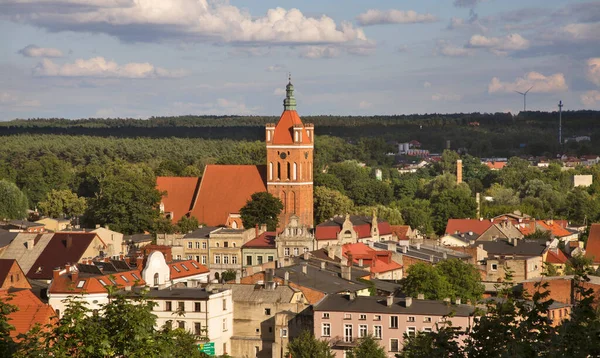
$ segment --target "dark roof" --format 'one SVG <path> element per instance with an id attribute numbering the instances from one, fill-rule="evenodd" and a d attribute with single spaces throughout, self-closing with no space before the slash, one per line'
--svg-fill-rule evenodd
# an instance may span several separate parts
<path id="1" fill-rule="evenodd" d="M 349 295 L 328 295 L 322 301 L 315 305 L 314 311 L 354 312 L 367 313 L 387 313 L 406 314 L 423 315 L 446 316 L 452 313 L 456 316 L 468 316 L 472 315 L 474 311 L 474 307 L 467 305 L 456 305 L 441 301 L 412 299 L 412 304 L 406 308 L 406 298 L 393 298 L 393 304 L 387 307 L 387 297 L 367 296 L 357 296 L 353 299 L 350 299 Z"/>
<path id="2" fill-rule="evenodd" d="M 64 233 L 60 232 L 54 234 L 27 274 L 27 277 L 31 279 L 52 279 L 53 269 L 57 267 L 62 267 L 69 263 L 75 263 L 80 261 L 84 253 L 98 234 L 92 233 L 72 233 L 74 232 Z M 71 245 L 68 247 L 68 241 L 71 241 Z"/>
<path id="3" fill-rule="evenodd" d="M 215 230 L 219 228 L 220 227 L 214 226 L 204 226 L 202 227 L 197 229 L 185 235 L 184 236 L 185 239 L 204 238 L 208 238 L 210 233 Z"/>
<path id="4" fill-rule="evenodd" d="M 433 257 L 433 264 L 443 260 L 452 258 L 464 260 L 470 258 L 470 255 L 441 247 L 434 247 L 420 244 L 418 245 L 407 245 L 409 246 L 399 245 L 395 248 L 397 252 L 405 256 L 414 258 L 425 261 L 430 261 Z M 372 245 L 376 248 L 387 250 L 388 246 L 387 242 L 376 242 Z M 403 252 L 403 248 L 406 248 L 406 253 Z"/>
<path id="5" fill-rule="evenodd" d="M 14 239 L 19 233 L 17 232 L 10 232 L 2 230 L 0 232 L 0 248 L 8 246 Z"/>
<path id="6" fill-rule="evenodd" d="M 518 241 L 516 247 L 507 240 L 487 241 L 478 241 L 473 246 L 482 245 L 484 250 L 489 254 L 496 255 L 506 255 L 529 256 L 537 256 L 541 255 L 547 247 L 545 241 L 541 240 L 530 240 L 520 239 L 522 240 L 513 239 Z"/>
<path id="7" fill-rule="evenodd" d="M 24 220 L 12 220 L 7 224 L 11 226 L 16 226 L 21 228 L 38 227 L 43 226 L 45 225 L 41 223 L 31 222 Z"/>
<path id="8" fill-rule="evenodd" d="M 207 291 L 202 288 L 170 288 L 166 289 L 150 289 L 147 293 L 147 295 L 150 299 L 154 298 L 159 299 L 163 298 L 180 299 L 188 299 L 201 300 L 208 299 L 213 292 L 214 291 Z M 219 293 L 225 290 L 217 290 L 214 293 Z M 141 289 L 134 290 L 135 292 L 139 292 Z"/>
<path id="9" fill-rule="evenodd" d="M 390 293 L 394 293 L 400 289 L 402 285 L 392 282 L 373 278 L 372 277 L 369 281 L 373 283 L 375 288 L 379 291 L 382 291 Z"/>
<path id="10" fill-rule="evenodd" d="M 149 234 L 136 234 L 132 235 L 125 235 L 123 239 L 127 242 L 139 243 L 140 242 L 152 241 L 153 239 L 153 235 Z"/>
<path id="11" fill-rule="evenodd" d="M 474 232 L 465 232 L 467 233 L 455 234 L 454 234 L 449 235 L 465 243 L 469 244 L 471 240 L 476 240 L 480 235 Z"/>
<path id="12" fill-rule="evenodd" d="M 275 276 L 276 276 L 284 280 L 286 271 L 289 272 L 289 281 L 301 286 L 307 287 L 324 293 L 332 293 L 355 292 L 367 288 L 365 284 L 355 280 L 349 281 L 342 278 L 337 273 L 327 270 L 321 270 L 321 269 L 311 265 L 307 265 L 307 274 L 305 275 L 302 270 L 303 265 L 299 264 L 281 268 L 275 269 Z"/>
<path id="13" fill-rule="evenodd" d="M 11 268 L 16 261 L 17 260 L 11 259 L 0 259 L 0 284 L 2 284 L 6 279 Z"/>

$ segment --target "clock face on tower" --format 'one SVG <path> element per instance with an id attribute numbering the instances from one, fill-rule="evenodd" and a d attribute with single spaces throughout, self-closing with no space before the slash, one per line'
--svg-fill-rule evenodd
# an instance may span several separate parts
<path id="1" fill-rule="evenodd" d="M 285 152 L 283 152 L 280 154 L 280 158 L 282 159 L 286 159 L 287 156 Z"/>

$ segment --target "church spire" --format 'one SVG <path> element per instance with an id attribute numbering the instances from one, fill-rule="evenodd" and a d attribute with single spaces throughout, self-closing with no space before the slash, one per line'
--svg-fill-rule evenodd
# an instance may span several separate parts
<path id="1" fill-rule="evenodd" d="M 293 94 L 294 90 L 294 87 L 291 82 L 291 74 L 290 72 L 288 79 L 288 83 L 286 87 L 286 97 L 284 100 L 284 110 L 296 110 L 296 101 Z"/>

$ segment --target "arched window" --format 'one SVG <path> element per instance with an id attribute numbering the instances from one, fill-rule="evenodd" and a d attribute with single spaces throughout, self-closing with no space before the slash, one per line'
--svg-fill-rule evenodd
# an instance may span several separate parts
<path id="1" fill-rule="evenodd" d="M 287 175 L 286 179 L 290 180 L 291 178 L 291 165 L 289 161 L 287 164 Z"/>
<path id="2" fill-rule="evenodd" d="M 279 161 L 277 164 L 277 179 L 280 180 L 281 178 L 281 165 Z"/>
<path id="3" fill-rule="evenodd" d="M 296 180 L 297 178 L 297 172 L 298 170 L 297 165 L 294 161 L 293 166 L 293 170 L 292 172 L 293 180 Z"/>
<path id="4" fill-rule="evenodd" d="M 271 161 L 269 164 L 269 180 L 273 180 L 273 164 Z"/>
<path id="5" fill-rule="evenodd" d="M 302 170 L 303 169 L 302 162 L 300 162 L 299 167 L 299 179 L 301 180 L 303 179 L 303 175 Z"/>
<path id="6" fill-rule="evenodd" d="M 236 221 L 233 221 L 231 226 L 232 226 L 233 229 L 237 229 L 238 227 L 238 225 Z"/>
<path id="7" fill-rule="evenodd" d="M 352 236 L 352 232 L 350 230 L 346 230 L 344 233 L 344 237 L 347 238 L 351 238 Z"/>
<path id="8" fill-rule="evenodd" d="M 289 193 L 289 199 L 288 204 L 289 202 L 289 208 L 288 212 L 295 213 L 296 213 L 296 204 L 295 191 L 294 193 L 293 191 Z"/>
<path id="9" fill-rule="evenodd" d="M 280 199 L 283 205 L 283 212 L 285 213 L 287 212 L 287 208 L 286 201 L 287 203 L 286 196 L 286 192 L 284 191 L 283 190 L 280 194 Z"/>
<path id="10" fill-rule="evenodd" d="M 154 276 L 154 286 L 158 286 L 159 284 L 159 273 L 155 273 Z"/>

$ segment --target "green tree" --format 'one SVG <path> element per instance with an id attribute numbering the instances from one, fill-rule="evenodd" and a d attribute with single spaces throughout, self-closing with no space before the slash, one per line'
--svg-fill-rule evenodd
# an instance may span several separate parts
<path id="1" fill-rule="evenodd" d="M 314 188 L 314 214 L 316 223 L 321 223 L 336 215 L 343 215 L 352 211 L 353 205 L 352 200 L 338 191 L 326 187 L 318 186 Z"/>
<path id="2" fill-rule="evenodd" d="M 67 217 L 68 218 L 77 217 L 83 215 L 87 206 L 85 198 L 78 197 L 75 193 L 67 189 L 63 190 L 52 190 L 46 194 L 45 200 L 39 202 L 38 206 L 42 213 L 48 217 L 57 218 Z"/>
<path id="3" fill-rule="evenodd" d="M 375 206 L 370 206 L 356 207 L 353 211 L 354 214 L 368 216 L 372 216 L 375 211 L 378 219 L 386 220 L 390 225 L 403 225 L 404 223 L 400 210 L 394 207 L 390 207 L 381 205 L 377 205 Z"/>
<path id="4" fill-rule="evenodd" d="M 235 280 L 237 275 L 235 270 L 231 269 L 225 271 L 221 274 L 221 278 L 222 282 L 227 282 Z"/>
<path id="5" fill-rule="evenodd" d="M 504 187 L 497 183 L 493 183 L 488 192 L 489 195 L 492 196 L 494 205 L 515 206 L 519 205 L 520 201 L 519 198 L 513 189 Z"/>
<path id="6" fill-rule="evenodd" d="M 239 210 L 244 227 L 249 228 L 255 227 L 255 225 L 266 224 L 269 231 L 274 231 L 278 227 L 279 215 L 283 209 L 282 201 L 267 192 L 258 192 L 251 195 L 251 199 Z"/>
<path id="7" fill-rule="evenodd" d="M 433 226 L 436 233 L 441 234 L 444 232 L 448 219 L 453 218 L 472 218 L 476 216 L 477 205 L 475 200 L 471 195 L 469 187 L 465 184 L 461 184 L 452 189 L 445 190 L 431 197 L 431 206 L 433 214 Z"/>
<path id="8" fill-rule="evenodd" d="M 176 223 L 179 232 L 182 233 L 188 233 L 198 229 L 199 225 L 200 225 L 198 220 L 197 218 L 193 216 L 187 217 L 188 216 L 184 216 L 180 218 L 180 220 Z"/>
<path id="9" fill-rule="evenodd" d="M 27 198 L 23 192 L 13 183 L 5 180 L 0 180 L 0 219 L 22 219 L 27 216 L 28 202 Z"/>
<path id="10" fill-rule="evenodd" d="M 450 298 L 452 294 L 452 288 L 447 279 L 433 266 L 422 262 L 411 265 L 408 269 L 406 277 L 402 280 L 403 290 L 409 296 L 415 297 L 419 294 L 423 294 L 426 299 L 441 299 Z"/>
<path id="11" fill-rule="evenodd" d="M 47 193 L 52 189 L 59 190 L 64 189 L 68 189 L 72 182 L 74 173 L 70 163 L 60 160 L 55 154 L 45 154 L 38 158 L 24 160 L 19 166 L 17 180 L 17 184 L 27 196 L 32 206 L 45 198 Z"/>
<path id="12" fill-rule="evenodd" d="M 475 266 L 457 259 L 448 259 L 440 262 L 435 266 L 435 270 L 445 277 L 446 281 L 449 283 L 451 290 L 450 298 L 454 299 L 459 298 L 464 301 L 469 300 L 473 305 L 481 298 L 485 290 L 484 286 L 481 283 L 481 275 Z"/>
<path id="13" fill-rule="evenodd" d="M 451 326 L 451 320 L 446 323 L 436 323 L 436 330 L 433 332 L 420 332 L 413 336 L 408 336 L 405 332 L 404 337 L 404 342 L 401 353 L 395 355 L 398 358 L 451 358 L 464 357 L 464 353 L 458 339 L 461 332 L 456 328 Z"/>
<path id="14" fill-rule="evenodd" d="M 336 358 L 331 349 L 328 342 L 323 340 L 319 340 L 315 338 L 311 331 L 305 330 L 300 333 L 300 335 L 289 342 L 287 347 L 288 353 L 291 358 Z"/>
<path id="15" fill-rule="evenodd" d="M 346 353 L 346 358 L 386 358 L 387 355 L 384 349 L 373 336 L 369 335 L 359 339 L 357 346 L 356 346 Z"/>

